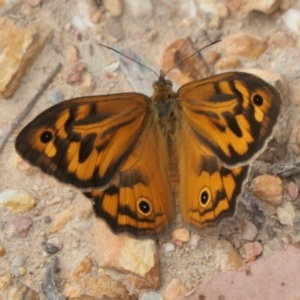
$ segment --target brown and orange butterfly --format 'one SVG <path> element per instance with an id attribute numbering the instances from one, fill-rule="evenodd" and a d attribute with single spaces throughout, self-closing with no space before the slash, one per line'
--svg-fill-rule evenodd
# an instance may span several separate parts
<path id="1" fill-rule="evenodd" d="M 275 88 L 256 76 L 237 72 L 226 73 L 186 84 L 175 93 L 172 89 L 172 84 L 161 71 L 158 81 L 154 83 L 154 91 L 151 98 L 139 93 L 125 93 L 109 95 L 81 97 L 60 103 L 44 111 L 23 129 L 17 137 L 15 145 L 19 154 L 25 159 L 61 181 L 81 189 L 87 197 L 93 199 L 95 212 L 98 217 L 103 218 L 115 233 L 128 232 L 136 236 L 156 236 L 169 226 L 176 212 L 175 203 L 170 181 L 170 164 L 172 160 L 178 163 L 177 174 L 179 181 L 179 206 L 184 222 L 196 229 L 217 224 L 223 217 L 233 215 L 237 200 L 248 174 L 250 161 L 263 149 L 271 135 L 280 110 L 281 98 L 279 93 Z"/>

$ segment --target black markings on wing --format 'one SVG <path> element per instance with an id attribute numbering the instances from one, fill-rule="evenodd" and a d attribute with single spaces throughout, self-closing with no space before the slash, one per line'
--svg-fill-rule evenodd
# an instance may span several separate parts
<path id="1" fill-rule="evenodd" d="M 96 133 L 92 133 L 87 135 L 81 140 L 79 148 L 79 163 L 82 163 L 86 161 L 86 160 L 91 154 L 94 148 L 94 144 L 97 137 L 97 135 Z"/>
<path id="2" fill-rule="evenodd" d="M 211 179 L 214 173 L 218 173 L 223 183 L 222 187 L 219 188 L 215 196 L 215 198 L 211 207 L 205 209 L 202 213 L 198 210 L 191 210 L 194 212 L 199 213 L 200 216 L 204 216 L 208 213 L 215 211 L 220 201 L 226 198 L 228 199 L 229 209 L 222 211 L 218 216 L 214 216 L 211 220 L 212 224 L 216 224 L 225 217 L 233 216 L 236 208 L 237 198 L 242 191 L 243 186 L 243 182 L 247 179 L 250 166 L 246 166 L 240 167 L 241 169 L 240 173 L 236 174 L 232 169 L 227 168 L 223 166 L 217 161 L 216 157 L 209 156 L 205 156 L 203 159 L 202 164 L 198 166 L 197 173 L 198 177 L 203 172 L 209 173 Z M 235 183 L 234 190 L 232 196 L 230 197 L 226 194 L 224 178 L 228 176 L 234 177 Z M 211 186 L 214 187 L 214 182 L 210 182 Z"/>
<path id="3" fill-rule="evenodd" d="M 222 115 L 226 123 L 227 127 L 238 137 L 242 137 L 243 135 L 240 127 L 237 121 L 236 116 L 227 111 L 226 111 L 222 113 Z"/>

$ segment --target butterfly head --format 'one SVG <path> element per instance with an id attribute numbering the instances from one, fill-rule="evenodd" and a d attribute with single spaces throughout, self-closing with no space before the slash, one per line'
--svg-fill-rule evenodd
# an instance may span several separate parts
<path id="1" fill-rule="evenodd" d="M 166 74 L 161 70 L 160 69 L 160 74 L 158 80 L 153 83 L 153 88 L 159 87 L 162 86 L 166 86 L 171 87 L 173 86 L 172 81 L 171 81 L 167 79 L 166 78 Z"/>

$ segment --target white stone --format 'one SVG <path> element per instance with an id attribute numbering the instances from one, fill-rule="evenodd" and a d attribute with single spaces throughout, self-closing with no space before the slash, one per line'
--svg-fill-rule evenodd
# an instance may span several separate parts
<path id="1" fill-rule="evenodd" d="M 163 298 L 158 293 L 154 292 L 150 291 L 152 292 L 147 292 L 142 295 L 141 300 L 163 300 Z"/>
<path id="2" fill-rule="evenodd" d="M 282 19 L 282 20 L 288 29 L 296 33 L 298 33 L 300 32 L 299 28 L 300 16 L 300 11 L 295 9 L 296 8 L 291 8 L 284 12 L 281 17 Z"/>
<path id="3" fill-rule="evenodd" d="M 165 252 L 171 252 L 175 250 L 175 245 L 172 243 L 166 243 L 165 246 Z"/>
<path id="4" fill-rule="evenodd" d="M 284 225 L 293 226 L 294 222 L 295 214 L 295 212 L 291 210 L 289 206 L 286 209 L 286 206 L 282 207 L 278 207 L 276 210 L 276 214 L 280 223 Z"/>
<path id="5" fill-rule="evenodd" d="M 243 238 L 244 240 L 253 241 L 257 235 L 258 231 L 257 227 L 251 222 L 247 220 L 244 220 L 243 225 Z"/>
<path id="6" fill-rule="evenodd" d="M 197 247 L 201 239 L 200 235 L 196 234 L 192 234 L 190 239 L 189 244 L 191 247 Z"/>

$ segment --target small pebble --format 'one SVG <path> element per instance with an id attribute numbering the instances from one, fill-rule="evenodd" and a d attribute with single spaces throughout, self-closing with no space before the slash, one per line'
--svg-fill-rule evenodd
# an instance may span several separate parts
<path id="1" fill-rule="evenodd" d="M 53 222 L 52 221 L 52 220 L 50 216 L 46 216 L 44 219 L 45 224 Z"/>
<path id="2" fill-rule="evenodd" d="M 253 211 L 253 216 L 252 220 L 255 226 L 259 229 L 261 229 L 263 226 L 265 222 L 266 218 L 264 212 L 262 210 L 258 210 L 254 212 Z"/>
<path id="3" fill-rule="evenodd" d="M 13 258 L 12 263 L 12 267 L 17 268 L 18 268 L 25 264 L 26 260 L 26 259 L 23 253 L 20 253 L 18 254 Z"/>
<path id="4" fill-rule="evenodd" d="M 8 216 L 6 219 L 8 225 L 13 225 L 15 229 L 16 234 L 20 235 L 21 236 L 26 237 L 28 233 L 28 231 L 32 224 L 33 223 L 31 218 L 27 216 L 24 216 L 18 215 L 16 216 Z"/>
<path id="5" fill-rule="evenodd" d="M 91 19 L 92 23 L 96 24 L 99 23 L 102 17 L 102 13 L 99 9 L 98 11 L 93 12 L 91 16 Z"/>
<path id="6" fill-rule="evenodd" d="M 172 233 L 172 237 L 173 241 L 177 241 L 176 240 L 184 242 L 188 242 L 190 239 L 190 232 L 185 228 L 181 228 L 174 230 Z"/>
<path id="7" fill-rule="evenodd" d="M 222 19 L 228 18 L 229 14 L 229 11 L 227 7 L 224 3 L 220 2 L 219 1 L 216 5 L 217 12 L 220 18 L 224 18 Z"/>
<path id="8" fill-rule="evenodd" d="M 258 1 L 247 1 L 243 3 L 241 8 L 239 12 L 241 16 L 247 17 L 246 16 L 252 11 L 259 11 L 264 13 L 265 14 L 271 14 L 273 13 L 279 8 L 281 0 L 262 0 Z"/>
<path id="9" fill-rule="evenodd" d="M 218 242 L 216 247 L 215 248 L 215 260 L 218 265 L 220 270 L 222 271 L 229 270 L 234 270 L 239 268 L 243 266 L 244 262 L 242 258 L 228 241 L 224 240 L 222 240 Z"/>
<path id="10" fill-rule="evenodd" d="M 187 289 L 178 278 L 172 278 L 165 289 L 162 294 L 164 300 L 171 300 L 182 299 L 180 298 L 187 294 L 188 290 Z"/>
<path id="11" fill-rule="evenodd" d="M 171 252 L 175 250 L 175 245 L 172 243 L 166 243 L 165 246 L 165 251 L 166 253 Z"/>
<path id="12" fill-rule="evenodd" d="M 247 220 L 244 220 L 243 223 L 242 231 L 243 233 L 243 238 L 244 240 L 253 241 L 256 237 L 258 233 L 258 230 L 256 226 L 251 222 Z"/>
<path id="13" fill-rule="evenodd" d="M 294 225 L 295 213 L 294 209 L 291 203 L 289 202 L 288 202 L 282 207 L 277 207 L 276 210 L 276 214 L 280 223 L 284 225 L 292 226 Z"/>
<path id="14" fill-rule="evenodd" d="M 54 105 L 63 101 L 64 99 L 64 97 L 61 91 L 57 90 L 53 90 L 55 91 L 51 91 L 48 97 L 49 101 L 52 104 L 50 105 Z"/>
<path id="15" fill-rule="evenodd" d="M 102 0 L 102 3 L 104 7 L 113 17 L 117 17 L 121 16 L 123 9 L 123 1 L 121 0 Z"/>
<path id="16" fill-rule="evenodd" d="M 175 240 L 174 243 L 177 247 L 181 248 L 183 246 L 183 242 L 178 240 Z"/>
<path id="17" fill-rule="evenodd" d="M 201 239 L 200 235 L 196 234 L 191 234 L 191 237 L 189 243 L 190 246 L 196 248 L 198 245 Z"/>
<path id="18" fill-rule="evenodd" d="M 85 73 L 86 68 L 86 64 L 82 62 L 78 62 L 73 69 L 67 76 L 67 78 L 66 82 L 71 85 L 76 83 L 81 82 L 83 74 L 84 71 Z"/>
<path id="19" fill-rule="evenodd" d="M 91 258 L 87 257 L 85 257 L 79 264 L 75 269 L 72 274 L 70 278 L 70 281 L 77 281 L 81 279 L 83 277 L 91 272 L 93 266 L 93 262 Z"/>
<path id="20" fill-rule="evenodd" d="M 88 199 L 86 199 L 83 195 L 79 194 L 78 195 L 77 197 L 76 195 L 74 213 L 76 217 L 77 217 L 80 219 L 88 219 L 92 213 L 93 211 L 93 206 L 92 202 Z"/>
<path id="21" fill-rule="evenodd" d="M 51 254 L 57 253 L 59 250 L 60 249 L 56 246 L 50 243 L 44 241 L 44 242 L 41 243 L 41 244 L 46 252 L 46 253 Z"/>
<path id="22" fill-rule="evenodd" d="M 283 195 L 282 196 L 283 190 L 282 180 L 278 177 L 270 175 L 261 175 L 259 176 L 258 176 L 252 180 L 252 190 L 255 196 L 256 196 L 260 199 L 265 201 L 275 206 L 276 204 L 276 206 L 282 203 Z"/>
<path id="23" fill-rule="evenodd" d="M 63 228 L 66 223 L 73 217 L 73 214 L 70 209 L 66 209 L 63 211 L 58 215 L 56 217 L 51 228 L 49 230 L 50 233 L 52 233 L 56 232 L 62 228 Z"/>
<path id="24" fill-rule="evenodd" d="M 66 59 L 71 62 L 75 62 L 74 63 L 78 61 L 79 57 L 79 51 L 77 47 L 75 46 L 70 46 L 66 51 Z"/>
<path id="25" fill-rule="evenodd" d="M 263 246 L 258 242 L 253 242 L 251 243 L 247 243 L 243 245 L 244 250 L 245 248 L 246 256 L 246 262 L 249 262 L 254 260 L 262 254 L 263 250 Z"/>
<path id="26" fill-rule="evenodd" d="M 289 201 L 285 203 L 284 208 L 292 217 L 294 220 L 296 216 L 295 210 L 293 204 Z"/>
<path id="27" fill-rule="evenodd" d="M 91 93 L 95 88 L 96 84 L 94 78 L 91 73 L 86 73 L 84 77 L 82 82 L 79 87 L 83 93 Z"/>
<path id="28" fill-rule="evenodd" d="M 152 292 L 147 292 L 142 295 L 141 300 L 163 300 L 163 298 L 156 292 L 154 292 L 150 291 Z"/>
<path id="29" fill-rule="evenodd" d="M 71 85 L 79 82 L 82 80 L 82 73 L 78 71 L 74 70 L 72 71 L 67 76 L 67 81 L 66 79 L 67 84 Z"/>
<path id="30" fill-rule="evenodd" d="M 219 16 L 218 15 L 214 15 L 208 24 L 208 28 L 211 29 L 219 29 L 221 26 L 222 22 Z"/>
<path id="31" fill-rule="evenodd" d="M 113 63 L 112 63 L 105 67 L 105 71 L 111 73 L 115 72 L 120 66 L 120 62 L 118 61 Z"/>
<path id="32" fill-rule="evenodd" d="M 288 8 L 281 16 L 281 20 L 282 18 L 283 22 L 288 29 L 296 34 L 299 33 L 299 26 L 298 26 L 300 18 L 300 10 L 298 10 L 294 8 Z"/>
<path id="33" fill-rule="evenodd" d="M 22 266 L 18 268 L 19 274 L 21 276 L 25 275 L 27 270 L 26 269 L 26 268 Z"/>
<path id="34" fill-rule="evenodd" d="M 34 196 L 29 193 L 21 191 L 13 190 L 8 190 L 1 193 L 0 194 L 0 206 L 2 206 L 6 208 L 13 214 L 21 214 L 27 212 L 31 210 L 36 206 L 37 202 L 37 201 Z"/>
<path id="35" fill-rule="evenodd" d="M 296 182 L 291 181 L 291 183 L 290 181 L 287 187 L 287 190 L 289 194 L 290 195 L 292 200 L 296 200 L 296 199 L 298 196 L 299 192 L 298 187 L 295 183 Z"/>

